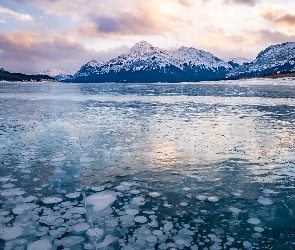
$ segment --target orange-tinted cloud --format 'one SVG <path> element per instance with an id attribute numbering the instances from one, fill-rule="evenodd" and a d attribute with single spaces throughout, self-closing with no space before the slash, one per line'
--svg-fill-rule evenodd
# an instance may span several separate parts
<path id="1" fill-rule="evenodd" d="M 83 64 L 92 59 L 97 59 L 102 57 L 104 59 L 111 54 L 112 56 L 116 56 L 123 51 L 126 51 L 126 48 L 119 48 L 118 51 L 114 50 L 107 52 L 102 52 L 95 50 L 87 50 L 83 44 L 68 36 L 53 36 L 27 31 L 23 31 L 19 32 L 13 32 L 0 34 L 0 57 L 1 67 L 14 72 L 17 71 L 22 72 L 33 73 L 51 67 L 66 66 L 77 69 Z"/>
<path id="2" fill-rule="evenodd" d="M 293 14 L 286 14 L 276 19 L 275 22 L 276 24 L 288 26 L 294 27 L 295 25 L 295 14 L 291 15 Z"/>

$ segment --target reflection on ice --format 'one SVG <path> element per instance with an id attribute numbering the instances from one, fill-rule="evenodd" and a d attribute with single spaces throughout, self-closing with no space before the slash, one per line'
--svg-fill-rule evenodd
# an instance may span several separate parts
<path id="1" fill-rule="evenodd" d="M 0 93 L 0 152 L 1 156 L 0 199 L 0 249 L 152 249 L 291 249 L 295 247 L 294 219 L 295 175 L 294 135 L 295 114 L 294 110 L 295 90 L 290 81 L 288 86 L 274 86 L 268 80 L 269 85 L 250 86 L 248 82 L 201 84 L 87 84 L 27 83 L 3 84 Z"/>

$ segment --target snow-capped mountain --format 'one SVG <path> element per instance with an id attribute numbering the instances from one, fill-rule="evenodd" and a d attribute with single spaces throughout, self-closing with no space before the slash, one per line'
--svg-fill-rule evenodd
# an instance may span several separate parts
<path id="1" fill-rule="evenodd" d="M 68 79 L 72 77 L 75 73 L 75 71 L 73 70 L 68 70 L 61 68 L 58 68 L 54 69 L 49 69 L 35 73 L 38 75 L 47 75 L 52 77 L 59 81 Z"/>
<path id="2" fill-rule="evenodd" d="M 295 71 L 295 42 L 289 42 L 287 43 L 273 45 L 260 52 L 254 61 L 250 63 L 242 65 L 234 69 L 227 74 L 227 78 L 237 78 L 244 77 L 255 76 L 277 72 L 288 71 Z"/>
<path id="3" fill-rule="evenodd" d="M 224 78 L 226 74 L 233 68 L 226 62 L 207 52 L 193 48 L 182 47 L 174 51 L 169 51 L 155 47 L 144 41 L 141 41 L 133 46 L 129 52 L 107 62 L 93 60 L 82 66 L 81 69 L 68 81 L 75 82 L 160 82 L 171 82 L 190 81 L 211 80 Z"/>

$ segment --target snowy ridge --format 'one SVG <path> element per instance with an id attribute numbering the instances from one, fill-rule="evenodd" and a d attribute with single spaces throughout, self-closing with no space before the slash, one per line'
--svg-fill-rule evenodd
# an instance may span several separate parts
<path id="1" fill-rule="evenodd" d="M 224 59 L 225 61 L 229 63 L 231 62 L 239 65 L 243 65 L 245 63 L 250 63 L 254 60 L 245 58 L 239 57 L 237 58 L 228 58 Z"/>
<path id="2" fill-rule="evenodd" d="M 57 80 L 64 80 L 70 78 L 74 75 L 75 71 L 71 70 L 67 70 L 62 68 L 55 68 L 53 69 L 49 69 L 35 73 L 38 75 L 47 75 L 52 77 L 56 79 Z"/>
<path id="3" fill-rule="evenodd" d="M 279 44 L 270 46 L 264 50 L 260 52 L 254 61 L 248 64 L 239 67 L 231 71 L 227 76 L 229 78 L 233 78 L 243 76 L 250 76 L 262 74 L 266 73 L 272 73 L 282 71 L 295 71 L 295 42 L 289 42 L 287 43 Z"/>

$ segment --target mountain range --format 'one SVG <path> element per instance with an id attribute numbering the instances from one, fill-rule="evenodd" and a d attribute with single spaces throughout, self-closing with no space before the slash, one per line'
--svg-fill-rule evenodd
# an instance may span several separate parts
<path id="1" fill-rule="evenodd" d="M 108 61 L 104 61 L 100 59 L 90 61 L 82 66 L 78 72 L 69 71 L 62 69 L 48 69 L 37 74 L 48 75 L 60 81 L 69 82 L 169 82 L 176 82 L 213 80 L 228 79 L 236 79 L 246 77 L 260 76 L 285 71 L 295 71 L 295 43 L 291 42 L 273 45 L 260 52 L 254 60 L 243 58 L 235 58 L 221 59 L 208 52 L 191 47 L 181 47 L 175 50 L 166 50 L 155 47 L 144 41 L 141 41 L 133 46 L 130 51 L 126 53 Z"/>

